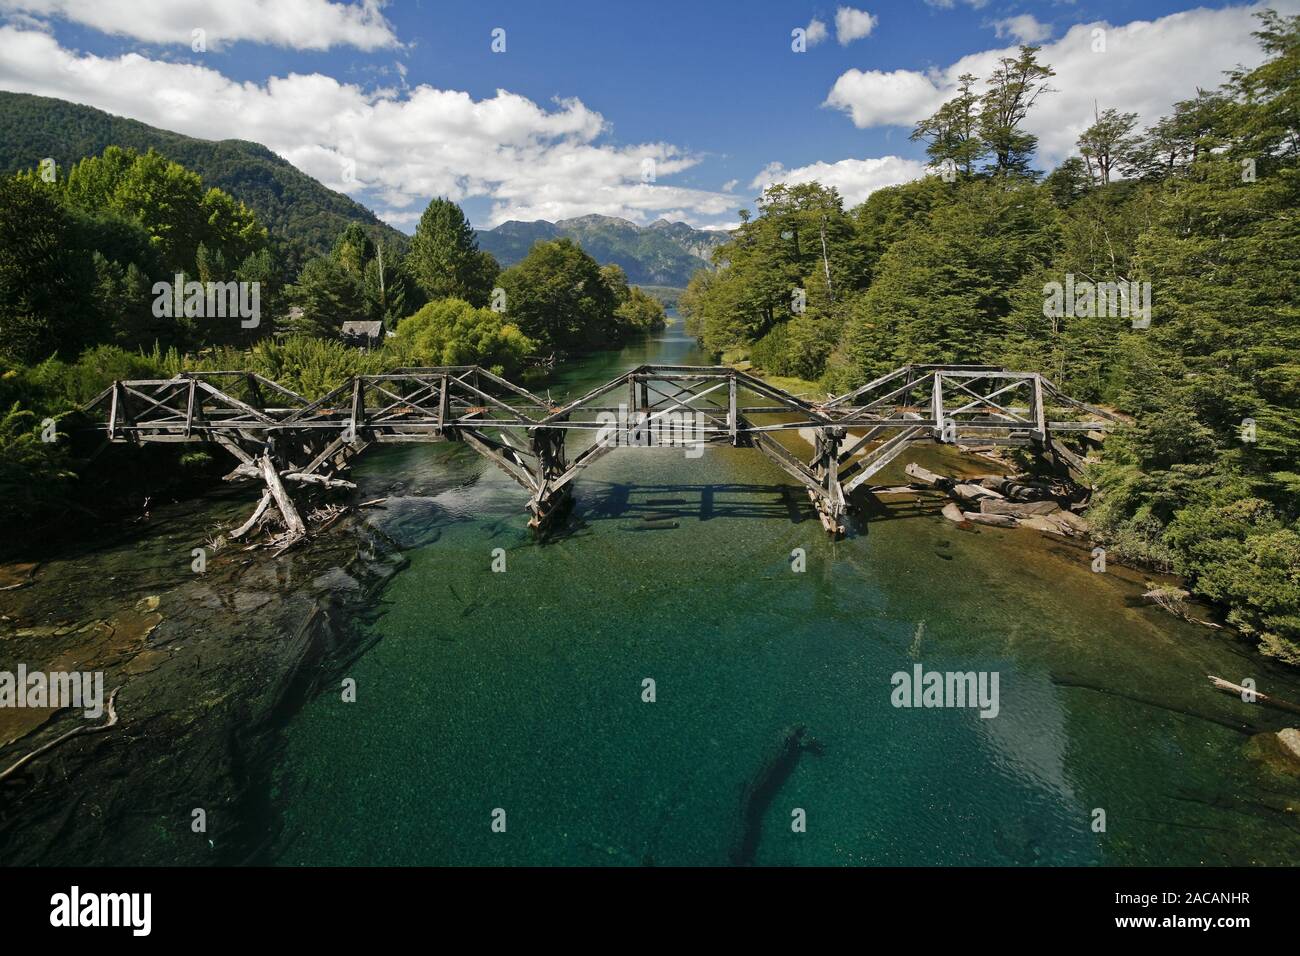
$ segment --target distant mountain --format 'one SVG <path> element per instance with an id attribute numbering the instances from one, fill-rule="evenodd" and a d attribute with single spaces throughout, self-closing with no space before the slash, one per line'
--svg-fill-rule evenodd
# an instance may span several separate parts
<path id="1" fill-rule="evenodd" d="M 111 144 L 143 151 L 150 148 L 198 173 L 206 185 L 215 186 L 249 205 L 276 238 L 287 242 L 299 256 L 328 252 L 339 232 L 352 222 L 361 223 L 374 235 L 406 245 L 407 237 L 379 220 L 371 211 L 343 194 L 332 191 L 262 145 L 242 140 L 211 141 L 189 137 L 64 100 L 0 91 L 0 173 L 7 174 L 35 167 L 43 157 L 53 157 L 62 170 L 84 157 L 99 154 Z"/>
<path id="2" fill-rule="evenodd" d="M 709 266 L 711 253 L 729 237 L 724 233 L 696 229 L 682 222 L 670 222 L 662 219 L 643 227 L 621 218 L 598 215 L 587 215 L 553 222 L 542 220 L 527 222 L 509 220 L 493 229 L 477 231 L 480 247 L 492 253 L 504 267 L 520 261 L 537 240 L 570 237 L 602 264 L 615 263 L 621 266 L 632 283 L 683 288 L 697 269 Z"/>

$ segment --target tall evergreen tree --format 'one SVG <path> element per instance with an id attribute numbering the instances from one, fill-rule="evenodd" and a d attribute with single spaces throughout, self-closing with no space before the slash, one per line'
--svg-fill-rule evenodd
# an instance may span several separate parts
<path id="1" fill-rule="evenodd" d="M 486 306 L 496 277 L 494 258 L 489 264 L 479 249 L 473 228 L 458 205 L 446 199 L 440 198 L 432 200 L 421 217 L 407 257 L 407 269 L 428 299 L 459 297 L 476 306 Z"/>
<path id="2" fill-rule="evenodd" d="M 1037 61 L 1038 46 L 1020 46 L 1018 57 L 1003 57 L 988 81 L 989 89 L 981 97 L 980 134 L 994 160 L 990 172 L 1001 178 L 1032 175 L 1031 163 L 1038 139 L 1023 128 L 1025 118 L 1041 96 L 1052 91 L 1048 81 L 1056 73 L 1048 66 Z"/>

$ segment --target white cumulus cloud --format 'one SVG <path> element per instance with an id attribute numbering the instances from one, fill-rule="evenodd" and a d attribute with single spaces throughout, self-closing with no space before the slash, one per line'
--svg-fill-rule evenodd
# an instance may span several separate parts
<path id="1" fill-rule="evenodd" d="M 827 26 L 823 21 L 814 17 L 805 28 L 805 38 L 807 47 L 811 47 L 825 40 L 829 34 Z"/>
<path id="2" fill-rule="evenodd" d="M 1080 133 L 1092 122 L 1095 106 L 1137 113 L 1142 124 L 1150 124 L 1169 112 L 1174 102 L 1193 97 L 1197 88 L 1216 88 L 1224 79 L 1224 72 L 1238 65 L 1255 66 L 1265 57 L 1251 34 L 1258 24 L 1253 15 L 1263 4 L 1215 9 L 1198 8 L 1148 21 L 1139 20 L 1116 26 L 1103 21 L 1074 25 L 1063 37 L 1043 46 L 1037 58 L 1057 71 L 1050 84 L 1057 91 L 1041 97 L 1025 122 L 1028 130 L 1039 138 L 1040 164 L 1053 165 L 1070 154 Z M 1017 54 L 1014 45 L 967 55 L 945 67 L 924 70 L 848 70 L 837 78 L 824 104 L 845 111 L 857 127 L 910 126 L 929 115 L 955 93 L 959 75 L 969 72 L 983 79 L 990 75 L 1000 58 Z M 1286 15 L 1300 11 L 1300 0 L 1274 0 L 1268 5 Z M 1105 52 L 1095 52 L 1097 30 L 1105 40 Z"/>
<path id="3" fill-rule="evenodd" d="M 185 134 L 208 139 L 238 138 L 262 143 L 323 184 L 361 199 L 397 228 L 410 228 L 430 197 L 485 198 L 491 203 L 489 227 L 507 219 L 555 219 L 593 212 L 647 222 L 664 210 L 683 210 L 699 222 L 734 211 L 735 198 L 724 193 L 678 186 L 663 181 L 697 164 L 699 158 L 672 144 L 662 142 L 614 146 L 601 141 L 608 124 L 578 99 L 561 99 L 545 106 L 504 89 L 478 101 L 465 92 L 421 85 L 405 90 L 370 90 L 317 73 L 274 76 L 261 83 L 235 81 L 207 66 L 153 60 L 135 52 L 107 58 L 63 49 L 49 33 L 0 26 L 0 88 L 66 99 Z M 642 182 L 645 160 L 653 160 L 655 182 Z M 57 157 L 62 166 L 81 157 Z"/>
<path id="4" fill-rule="evenodd" d="M 1031 14 L 1021 14 L 997 20 L 992 23 L 998 38 L 1010 38 L 1024 44 L 1037 44 L 1051 36 L 1052 30 L 1050 26 L 1041 22 Z"/>
<path id="5" fill-rule="evenodd" d="M 836 33 L 838 42 L 842 45 L 847 45 L 855 40 L 867 37 L 872 31 L 878 22 L 878 18 L 868 12 L 848 7 L 838 7 L 835 17 Z"/>
<path id="6" fill-rule="evenodd" d="M 858 159 L 846 159 L 833 163 L 820 161 L 809 165 L 788 169 L 778 162 L 769 163 L 751 182 L 751 188 L 761 190 L 774 183 L 793 185 L 817 182 L 825 186 L 836 188 L 844 199 L 846 208 L 859 204 L 875 190 L 917 179 L 926 174 L 925 163 L 892 155 L 878 158 Z"/>
<path id="7" fill-rule="evenodd" d="M 196 30 L 201 30 L 207 47 L 216 48 L 229 42 L 248 41 L 298 49 L 324 50 L 338 45 L 370 50 L 400 45 L 376 0 L 348 3 L 325 0 L 151 0 L 0 0 L 0 13 L 33 17 L 62 19 L 115 36 L 129 37 L 146 43 L 192 45 Z"/>

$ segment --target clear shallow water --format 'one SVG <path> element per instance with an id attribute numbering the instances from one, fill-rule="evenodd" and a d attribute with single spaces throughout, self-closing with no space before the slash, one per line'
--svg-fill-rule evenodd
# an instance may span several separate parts
<path id="1" fill-rule="evenodd" d="M 805 753 L 770 804 L 754 861 L 760 864 L 1286 864 L 1300 857 L 1296 782 L 1246 759 L 1246 735 L 1181 710 L 1277 729 L 1286 721 L 1210 690 L 1204 675 L 1257 678 L 1261 689 L 1300 701 L 1300 680 L 1212 630 L 1187 625 L 1141 603 L 1139 573 L 1091 574 L 1087 553 L 1022 531 L 963 532 L 936 516 L 885 518 L 849 540 L 828 542 L 804 495 L 755 450 L 711 449 L 694 461 L 671 449 L 634 449 L 607 456 L 578 478 L 572 533 L 542 545 L 527 531 L 519 487 L 461 446 L 388 449 L 362 461 L 359 496 L 397 495 L 368 520 L 406 548 L 410 564 L 388 585 L 369 651 L 346 670 L 359 689 L 356 704 L 327 689 L 289 722 L 271 796 L 283 828 L 269 853 L 281 864 L 721 864 L 739 838 L 740 795 L 787 727 L 803 723 L 825 748 L 822 756 Z M 998 670 L 1001 712 L 985 721 L 974 710 L 893 708 L 890 676 L 919 662 L 928 670 Z M 655 340 L 584 363 L 551 392 L 576 394 L 641 362 L 700 363 L 691 341 L 675 325 Z M 908 459 L 953 466 L 940 452 L 917 450 L 876 479 L 894 482 Z M 807 549 L 807 573 L 789 570 L 793 548 Z M 807 833 L 790 831 L 795 807 L 807 811 Z M 1094 807 L 1107 811 L 1106 833 L 1090 831 Z M 494 548 L 506 549 L 507 572 L 490 571 Z M 641 701 L 642 679 L 656 680 L 657 702 Z M 495 808 L 506 810 L 506 833 L 490 829 Z M 670 515 L 666 528 L 648 529 L 645 514 Z"/>

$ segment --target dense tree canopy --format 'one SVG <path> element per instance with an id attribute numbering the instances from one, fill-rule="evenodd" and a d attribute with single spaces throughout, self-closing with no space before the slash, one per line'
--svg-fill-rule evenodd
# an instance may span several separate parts
<path id="1" fill-rule="evenodd" d="M 1071 156 L 1041 182 L 1031 164 L 1035 144 L 1023 123 L 1054 75 L 1031 46 L 1000 62 L 980 94 L 974 77 L 963 77 L 956 97 L 916 127 L 938 176 L 876 192 L 846 215 L 820 186 L 774 187 L 716 256 L 719 271 L 697 274 L 680 303 L 690 326 L 716 354 L 749 359 L 767 372 L 813 379 L 835 392 L 906 362 L 989 362 L 1042 371 L 1080 398 L 1112 405 L 1132 416 L 1133 424 L 1112 436 L 1094 476 L 1100 491 L 1091 512 L 1098 537 L 1119 557 L 1182 573 L 1199 593 L 1225 604 L 1232 622 L 1272 653 L 1300 662 L 1300 225 L 1300 20 L 1267 12 L 1257 35 L 1269 58 L 1258 68 L 1233 72 L 1219 91 L 1199 90 L 1151 128 L 1138 132 L 1134 116 L 1101 105 Z M 1048 285 L 1068 280 L 1146 289 L 1149 322 L 1103 311 L 1062 314 L 1045 307 Z M 819 291 L 817 249 L 807 249 L 810 223 L 794 224 L 805 204 L 826 217 L 831 281 Z M 788 296 L 798 286 L 808 293 L 804 312 L 790 309 Z"/>
<path id="2" fill-rule="evenodd" d="M 544 351 L 580 351 L 616 347 L 633 334 L 662 323 L 662 307 L 654 317 L 649 315 L 658 304 L 643 294 L 630 304 L 628 285 L 621 271 L 603 271 L 595 260 L 570 239 L 536 242 L 524 260 L 502 273 L 499 281 L 504 293 L 503 307 L 509 320 Z"/>

